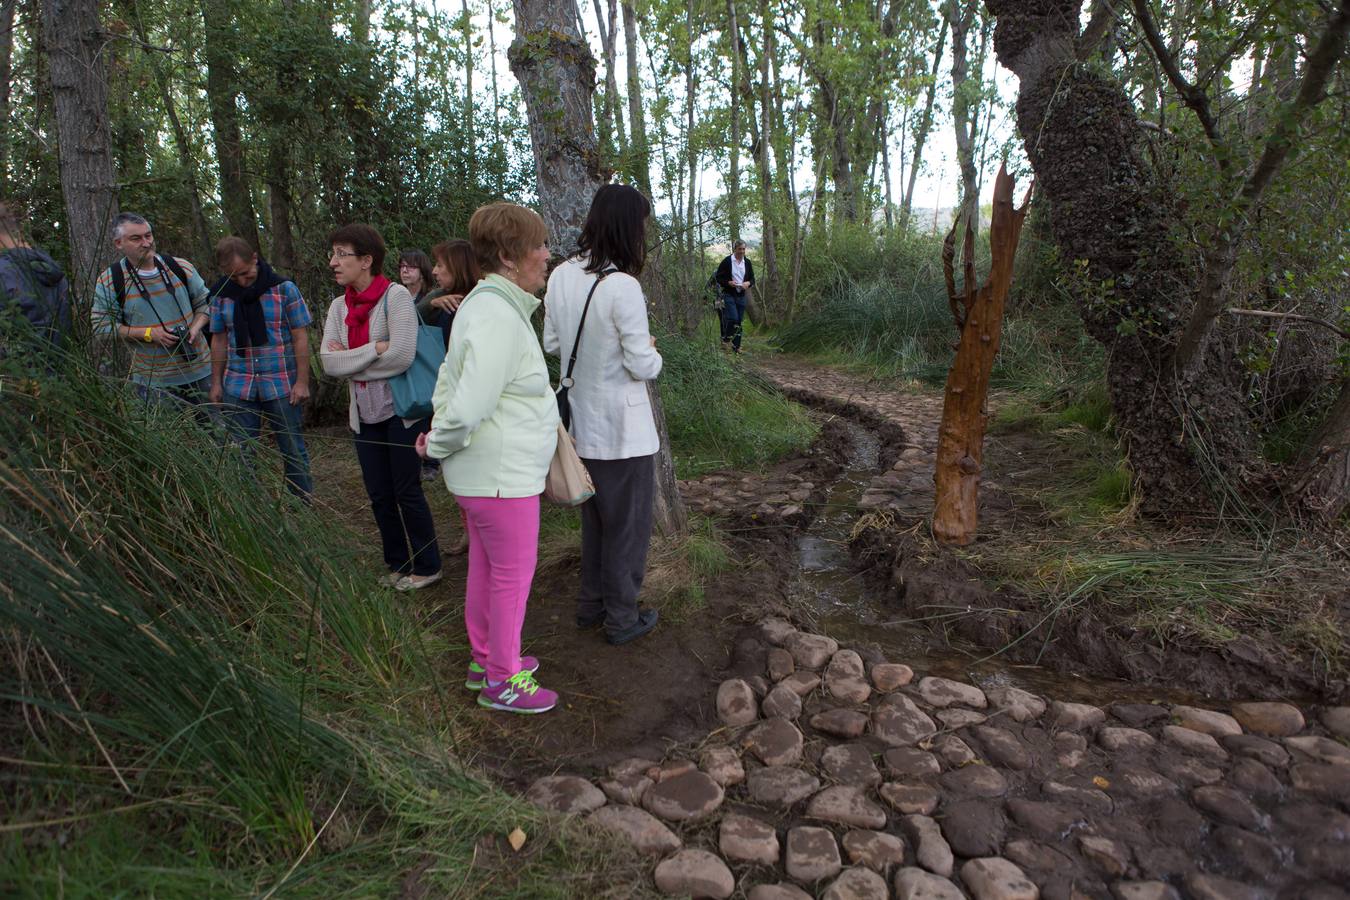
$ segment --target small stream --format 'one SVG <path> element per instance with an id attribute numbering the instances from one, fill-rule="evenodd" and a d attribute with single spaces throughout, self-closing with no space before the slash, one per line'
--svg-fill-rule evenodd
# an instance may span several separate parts
<path id="1" fill-rule="evenodd" d="M 797 576 L 789 589 L 789 603 L 815 618 L 822 631 L 846 645 L 873 644 L 890 660 L 910 665 L 916 672 L 961 680 L 971 680 L 986 687 L 1005 683 L 1058 699 L 1102 705 L 1118 701 L 1196 703 L 1195 695 L 1158 686 L 1147 686 L 1083 677 L 1038 666 L 1014 663 L 975 645 L 955 639 L 944 641 L 923 623 L 905 622 L 899 610 L 885 608 L 877 592 L 852 565 L 848 540 L 859 515 L 857 503 L 880 466 L 880 440 L 877 434 L 852 419 L 838 418 L 848 433 L 850 446 L 844 470 L 829 491 L 823 508 L 806 531 L 796 537 Z"/>

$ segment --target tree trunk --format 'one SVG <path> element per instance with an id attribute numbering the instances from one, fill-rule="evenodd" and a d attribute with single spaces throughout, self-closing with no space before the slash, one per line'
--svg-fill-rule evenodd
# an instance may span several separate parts
<path id="1" fill-rule="evenodd" d="M 907 185 L 902 196 L 900 222 L 902 229 L 907 227 L 911 216 L 913 197 L 918 173 L 922 162 L 925 144 L 932 125 L 937 83 L 947 35 L 947 25 L 945 13 L 938 31 L 938 41 L 933 60 L 923 112 L 916 130 L 914 151 L 911 162 Z"/>
<path id="2" fill-rule="evenodd" d="M 690 258 L 694 257 L 696 248 L 695 223 L 697 213 L 696 206 L 696 187 L 698 175 L 698 147 L 694 139 L 695 131 L 695 104 L 698 82 L 694 59 L 695 0 L 688 0 L 686 7 L 686 32 L 687 40 L 685 66 L 686 70 L 685 89 L 685 145 L 688 182 L 685 225 L 686 251 Z"/>
<path id="3" fill-rule="evenodd" d="M 1000 61 L 1020 78 L 1016 120 L 1041 191 L 1049 204 L 1051 230 L 1063 259 L 1086 260 L 1081 283 L 1095 287 L 1078 295 L 1080 315 L 1088 332 L 1108 348 L 1107 386 L 1120 435 L 1147 513 L 1181 516 L 1215 510 L 1215 497 L 1231 492 L 1246 479 L 1240 461 L 1252 459 L 1254 449 L 1235 365 L 1215 347 L 1193 379 L 1183 384 L 1170 376 L 1170 356 L 1190 298 L 1176 286 L 1187 271 L 1166 226 L 1173 214 L 1140 156 L 1137 117 L 1123 86 L 1097 68 L 1076 63 L 1079 1 L 1059 0 L 1029 6 L 1016 0 L 986 0 L 986 8 L 996 18 L 995 49 Z"/>
<path id="4" fill-rule="evenodd" d="M 573 249 L 596 189 L 607 182 L 610 173 L 600 168 L 592 112 L 595 67 L 589 48 L 576 31 L 577 10 L 574 0 L 514 0 L 516 35 L 508 56 L 525 99 L 538 178 L 541 213 L 557 248 Z M 663 535 L 683 532 L 687 527 L 661 404 L 654 382 L 647 384 L 662 448 L 654 457 L 656 480 L 655 523 Z"/>
<path id="5" fill-rule="evenodd" d="M 540 205 L 556 253 L 566 256 L 572 254 L 594 192 L 609 179 L 611 173 L 602 167 L 597 146 L 591 102 L 595 86 L 595 62 L 584 39 L 576 32 L 576 6 L 574 0 L 552 3 L 541 0 L 514 0 L 516 36 L 508 52 L 511 68 L 520 85 L 525 100 L 536 167 Z"/>
<path id="6" fill-rule="evenodd" d="M 627 92 L 630 132 L 632 136 L 631 175 L 637 188 L 650 200 L 652 196 L 650 176 L 650 152 L 642 103 L 640 70 L 637 44 L 636 21 L 631 0 L 626 0 L 622 4 L 626 52 Z"/>
<path id="7" fill-rule="evenodd" d="M 10 108 L 12 89 L 13 40 L 17 0 L 1 0 L 0 5 L 0 196 L 8 195 L 8 180 L 10 136 Z"/>
<path id="8" fill-rule="evenodd" d="M 1350 378 L 1342 380 L 1338 397 L 1321 426 L 1308 442 L 1294 467 L 1293 490 L 1298 512 L 1326 525 L 1335 524 L 1350 505 Z"/>
<path id="9" fill-rule="evenodd" d="M 477 177 L 477 157 L 475 127 L 475 108 L 473 90 L 474 53 L 473 42 L 473 29 L 468 0 L 462 0 L 461 30 L 463 35 L 465 58 L 464 70 L 465 78 L 463 120 L 463 131 L 460 142 L 466 159 L 465 171 L 468 185 L 476 185 Z"/>
<path id="10" fill-rule="evenodd" d="M 729 236 L 733 242 L 740 237 L 739 182 L 740 178 L 739 166 L 740 160 L 739 154 L 741 139 L 740 103 L 741 95 L 741 60 L 739 27 L 737 22 L 735 0 L 727 0 L 728 34 L 732 73 L 730 85 L 730 119 L 731 131 L 728 149 L 728 208 Z"/>
<path id="11" fill-rule="evenodd" d="M 247 177 L 238 107 L 238 84 L 234 67 L 237 57 L 234 36 L 237 32 L 232 21 L 232 12 L 225 0 L 203 0 L 202 11 L 204 24 L 203 45 L 207 67 L 206 90 L 215 139 L 222 207 L 231 232 L 245 239 L 254 247 L 260 246 L 256 211 Z"/>
<path id="12" fill-rule="evenodd" d="M 934 536 L 943 543 L 965 546 L 975 539 L 983 443 L 988 418 L 987 399 L 992 370 L 999 346 L 1005 302 L 1012 282 L 1015 253 L 1031 194 L 1030 189 L 1020 209 L 1013 206 L 1014 179 L 1002 167 L 996 179 L 990 237 L 992 267 L 987 283 L 976 289 L 975 254 L 976 221 L 967 214 L 962 258 L 964 274 L 961 295 L 956 293 L 953 263 L 959 217 L 945 241 L 943 259 L 949 299 L 961 336 L 946 384 L 934 479 L 936 488 L 933 527 Z"/>
<path id="13" fill-rule="evenodd" d="M 772 311 L 780 302 L 777 251 L 777 215 L 774 207 L 773 186 L 770 158 L 772 147 L 772 98 L 770 76 L 770 59 L 774 51 L 773 25 L 770 16 L 768 0 L 760 0 L 761 24 L 764 34 L 764 45 L 759 62 L 760 88 L 760 133 L 757 160 L 761 207 L 761 255 L 764 272 L 762 284 L 756 284 L 756 291 L 762 299 L 764 315 L 771 321 L 777 318 Z"/>
<path id="14" fill-rule="evenodd" d="M 950 0 L 948 16 L 952 39 L 952 63 L 951 72 L 953 91 L 952 114 L 962 190 L 959 206 L 971 220 L 973 227 L 978 231 L 978 201 L 974 143 L 974 124 L 971 113 L 968 62 L 967 38 L 977 14 L 976 0 Z"/>
<path id="15" fill-rule="evenodd" d="M 77 299 L 91 299 L 93 282 L 112 260 L 112 221 L 119 211 L 111 149 L 111 137 L 107 103 L 107 82 L 103 53 L 105 41 L 99 20 L 99 4 L 93 0 L 43 0 L 42 23 L 47 52 L 58 143 L 58 159 L 67 219 L 71 261 L 70 283 Z"/>

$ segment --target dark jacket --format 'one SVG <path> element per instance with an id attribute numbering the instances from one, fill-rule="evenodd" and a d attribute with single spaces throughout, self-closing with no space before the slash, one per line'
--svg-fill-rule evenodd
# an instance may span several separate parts
<path id="1" fill-rule="evenodd" d="M 729 284 L 732 279 L 732 255 L 723 259 L 715 273 L 714 278 L 722 293 L 739 295 L 745 292 L 741 289 L 733 288 Z M 753 286 L 755 280 L 753 266 L 748 256 L 744 259 L 745 267 L 745 281 Z"/>
<path id="2" fill-rule="evenodd" d="M 68 293 L 68 282 L 60 266 L 43 251 L 35 248 L 19 247 L 0 251 L 0 320 L 15 315 L 23 315 L 34 331 L 58 347 L 62 346 L 70 328 L 70 307 Z"/>

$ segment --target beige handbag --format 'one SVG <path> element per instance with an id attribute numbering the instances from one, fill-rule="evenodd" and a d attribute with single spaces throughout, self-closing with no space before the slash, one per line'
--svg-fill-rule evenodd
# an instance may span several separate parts
<path id="1" fill-rule="evenodd" d="M 557 444 L 546 477 L 544 497 L 554 503 L 565 506 L 578 506 L 594 496 L 595 491 L 593 481 L 575 450 L 575 442 L 560 422 L 557 429 Z"/>

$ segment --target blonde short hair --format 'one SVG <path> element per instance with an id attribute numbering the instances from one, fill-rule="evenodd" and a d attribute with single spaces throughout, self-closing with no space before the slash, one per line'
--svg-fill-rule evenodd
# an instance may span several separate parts
<path id="1" fill-rule="evenodd" d="M 503 201 L 485 205 L 474 212 L 468 224 L 469 240 L 480 267 L 485 273 L 495 273 L 501 270 L 503 257 L 519 261 L 529 252 L 547 243 L 548 233 L 542 218 L 534 211 L 518 204 Z"/>

